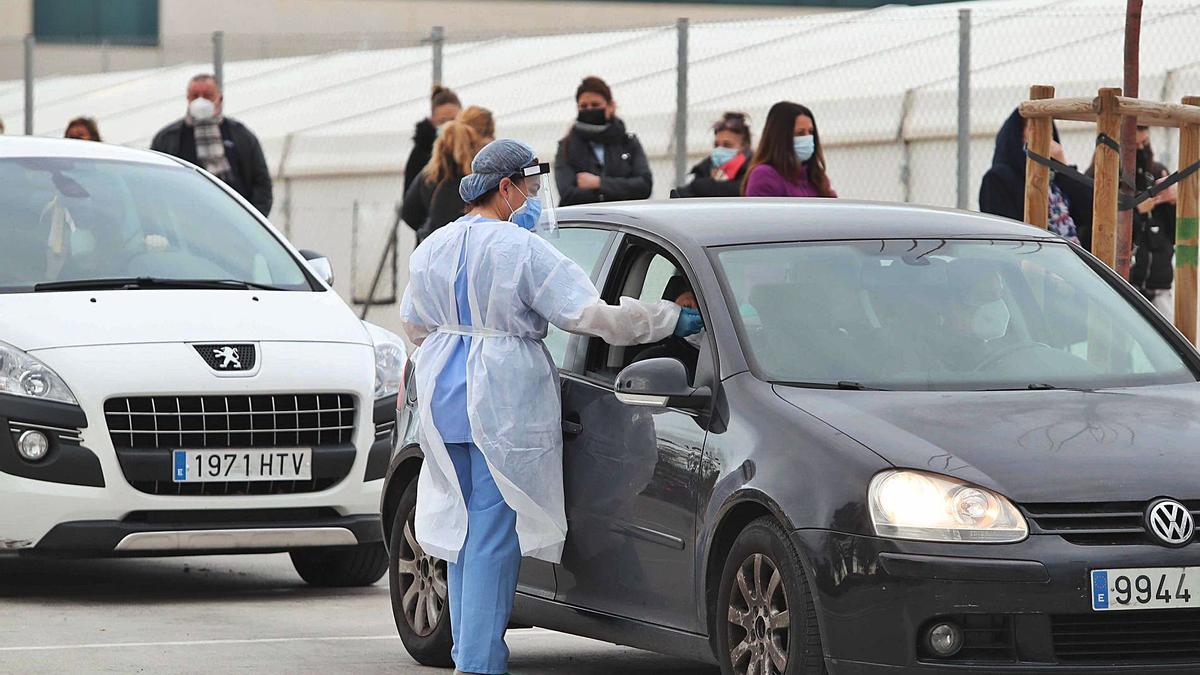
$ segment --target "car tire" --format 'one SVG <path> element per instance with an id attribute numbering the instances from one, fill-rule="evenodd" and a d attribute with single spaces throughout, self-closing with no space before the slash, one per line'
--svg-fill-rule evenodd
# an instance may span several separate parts
<path id="1" fill-rule="evenodd" d="M 388 556 L 385 548 L 380 542 L 342 548 L 321 548 L 294 550 L 290 554 L 293 565 L 300 577 L 310 585 L 318 587 L 345 587 L 368 586 L 377 582 L 387 572 Z"/>
<path id="2" fill-rule="evenodd" d="M 783 528 L 772 517 L 762 517 L 753 521 L 738 535 L 724 563 L 714 612 L 717 639 L 715 647 L 723 675 L 814 675 L 826 673 L 814 602 L 799 555 Z"/>
<path id="3" fill-rule="evenodd" d="M 413 479 L 403 492 L 389 534 L 389 560 L 388 569 L 392 609 L 399 636 L 410 656 L 421 665 L 447 668 L 455 666 L 451 657 L 452 639 L 449 610 L 446 563 L 424 553 L 414 535 L 417 481 Z"/>

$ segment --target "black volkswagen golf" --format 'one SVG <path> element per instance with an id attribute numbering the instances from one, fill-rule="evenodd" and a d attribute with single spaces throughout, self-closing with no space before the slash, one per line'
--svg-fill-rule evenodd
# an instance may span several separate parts
<path id="1" fill-rule="evenodd" d="M 555 245 L 589 271 L 608 302 L 623 296 L 697 303 L 708 327 L 698 338 L 625 348 L 552 330 L 545 341 L 561 375 L 568 537 L 561 565 L 526 560 L 521 572 L 514 622 L 718 663 L 723 672 L 755 675 L 913 671 L 1200 671 L 1200 546 L 1194 545 L 1194 516 L 1200 509 L 1200 354 L 1133 289 L 1082 249 L 1042 230 L 975 213 L 827 200 L 679 201 L 566 208 Z M 444 564 L 425 555 L 413 538 L 413 510 L 421 455 L 410 386 L 401 409 L 382 511 L 390 549 L 393 608 L 404 646 L 421 663 L 450 665 Z"/>

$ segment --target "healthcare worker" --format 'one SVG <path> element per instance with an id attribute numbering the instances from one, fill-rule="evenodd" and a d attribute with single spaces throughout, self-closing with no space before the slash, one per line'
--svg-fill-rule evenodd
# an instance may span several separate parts
<path id="1" fill-rule="evenodd" d="M 699 312 L 665 300 L 645 302 L 623 296 L 619 305 L 605 304 L 586 272 L 533 231 L 555 227 L 547 164 L 541 164 L 527 144 L 502 138 L 481 149 L 460 185 L 460 194 L 469 207 L 468 215 L 432 233 L 413 253 L 401 311 L 406 334 L 421 347 L 416 368 L 419 417 L 425 457 L 419 478 L 415 536 L 426 552 L 447 561 L 454 662 L 461 673 L 505 673 L 509 651 L 504 643 L 522 555 L 559 563 L 567 531 L 563 492 L 561 411 L 557 372 L 543 343 L 548 323 L 570 332 L 599 337 L 614 345 L 651 343 L 673 335 L 690 335 L 703 328 Z"/>

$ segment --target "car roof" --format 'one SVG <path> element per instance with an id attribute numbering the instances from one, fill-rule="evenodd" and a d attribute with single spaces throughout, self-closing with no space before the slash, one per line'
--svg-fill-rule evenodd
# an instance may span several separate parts
<path id="1" fill-rule="evenodd" d="M 1000 217 L 968 211 L 892 203 L 857 201 L 838 199 L 690 198 L 668 200 L 614 203 L 566 207 L 558 210 L 557 217 L 562 222 L 602 222 L 642 229 L 673 241 L 690 240 L 702 247 L 753 243 L 855 239 L 936 238 L 1059 239 L 1057 235 L 1042 229 Z"/>
<path id="2" fill-rule="evenodd" d="M 123 161 L 169 166 L 180 166 L 179 162 L 164 154 L 104 143 L 78 140 L 23 136 L 0 136 L 0 159 L 38 157 L 45 157 Z"/>

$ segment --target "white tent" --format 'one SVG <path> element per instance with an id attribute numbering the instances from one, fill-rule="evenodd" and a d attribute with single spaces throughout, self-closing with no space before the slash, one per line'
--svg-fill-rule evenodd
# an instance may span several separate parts
<path id="1" fill-rule="evenodd" d="M 787 98 L 813 108 L 827 149 L 832 181 L 841 196 L 954 205 L 959 8 L 971 8 L 971 183 L 973 191 L 990 162 L 994 131 L 1034 84 L 1054 84 L 1062 96 L 1094 95 L 1100 86 L 1121 86 L 1124 0 L 996 0 L 920 7 L 889 6 L 870 11 L 808 15 L 792 19 L 692 25 L 689 34 L 688 150 L 698 160 L 710 146 L 709 126 L 725 110 L 744 110 L 760 126 L 771 103 Z M 400 191 L 401 170 L 410 148 L 412 125 L 426 114 L 432 67 L 428 46 L 226 63 L 226 111 L 249 125 L 261 138 L 277 181 L 273 218 L 299 246 L 321 250 L 334 258 L 341 291 L 349 298 L 366 295 Z M 652 159 L 658 197 L 671 188 L 677 47 L 675 26 L 639 30 L 452 43 L 445 47 L 444 78 L 467 104 L 480 104 L 495 112 L 499 135 L 525 139 L 548 159 L 573 118 L 573 91 L 581 76 L 595 74 L 608 79 L 628 128 L 638 134 Z M 97 118 L 106 141 L 145 147 L 156 129 L 182 114 L 185 80 L 211 66 L 200 63 L 149 70 L 39 79 L 35 94 L 37 134 L 59 135 L 69 118 L 84 113 Z M 1155 0 L 1143 13 L 1141 97 L 1177 102 L 1183 94 L 1200 94 L 1200 4 L 1192 0 Z M 1087 165 L 1094 131 L 1086 125 L 1061 125 L 1069 160 Z M 0 81 L 0 115 L 13 131 L 23 114 L 23 83 Z M 1164 133 L 1154 138 L 1160 157 L 1173 164 L 1173 139 Z M 402 227 L 401 277 L 412 236 Z M 398 285 L 387 275 L 380 286 L 385 296 Z M 380 320 L 392 312 L 375 310 Z"/>

